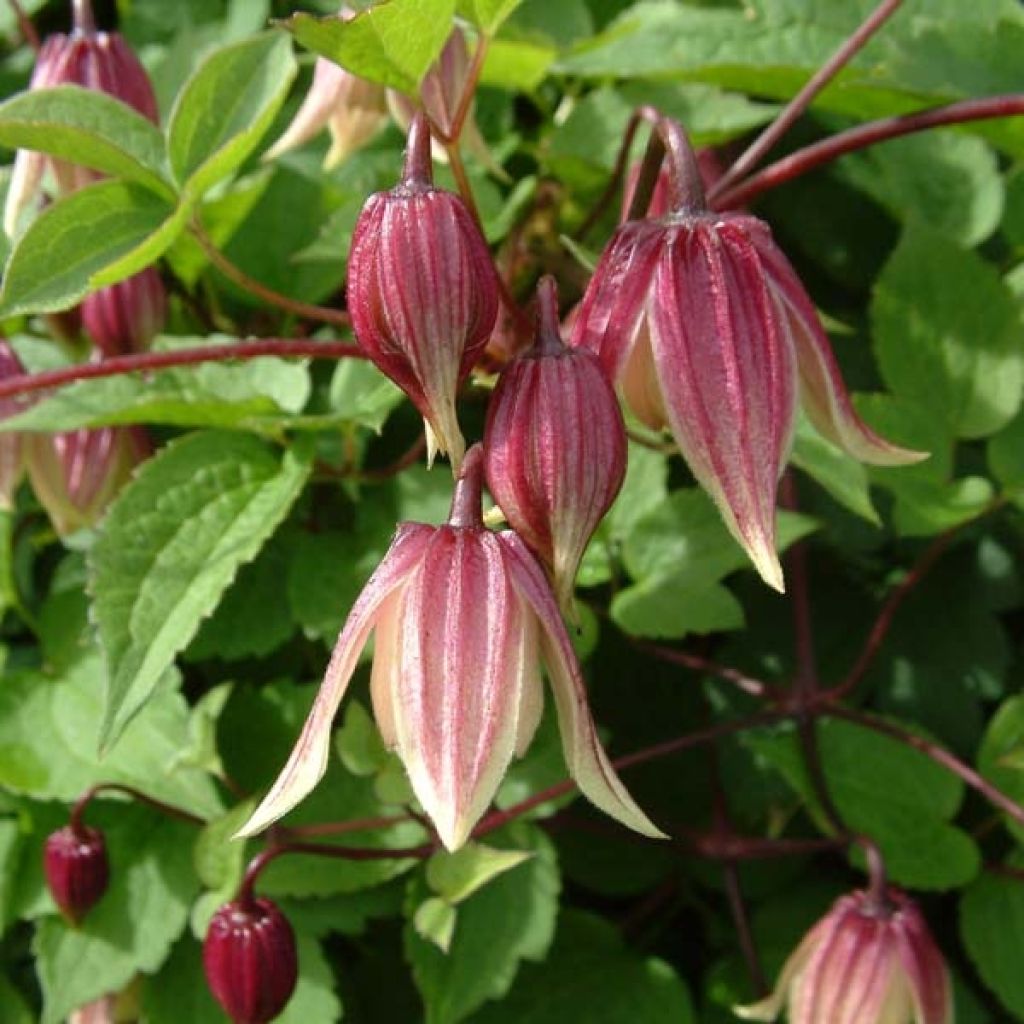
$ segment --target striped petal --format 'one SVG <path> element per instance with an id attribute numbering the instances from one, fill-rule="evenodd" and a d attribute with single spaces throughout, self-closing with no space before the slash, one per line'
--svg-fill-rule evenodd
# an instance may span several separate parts
<path id="1" fill-rule="evenodd" d="M 601 745 L 589 708 L 585 688 L 576 657 L 553 595 L 540 567 L 520 538 L 509 530 L 496 536 L 506 555 L 515 587 L 539 623 L 541 652 L 551 684 L 557 710 L 565 760 L 570 774 L 589 801 L 626 826 L 644 835 L 655 838 L 666 838 L 634 801 L 617 775 Z"/>
<path id="2" fill-rule="evenodd" d="M 788 454 L 795 417 L 796 390 L 794 353 L 785 322 L 766 284 L 763 264 L 746 234 L 744 218 L 696 217 L 673 228 L 661 255 L 647 304 L 651 344 L 665 409 L 672 433 L 695 477 L 717 503 L 726 524 L 770 586 L 783 590 L 782 572 L 775 549 L 775 504 L 778 480 Z"/>
<path id="3" fill-rule="evenodd" d="M 336 644 L 324 678 L 300 736 L 285 766 L 267 795 L 244 826 L 236 833 L 237 837 L 251 836 L 261 831 L 296 805 L 314 788 L 327 770 L 332 721 L 383 603 L 405 583 L 423 559 L 427 543 L 434 532 L 433 528 L 417 524 L 402 524 L 383 561 L 367 583 L 351 611 Z"/>

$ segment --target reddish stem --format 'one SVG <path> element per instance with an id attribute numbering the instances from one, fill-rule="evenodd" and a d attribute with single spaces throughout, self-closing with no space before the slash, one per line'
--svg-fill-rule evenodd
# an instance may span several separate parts
<path id="1" fill-rule="evenodd" d="M 431 144 L 431 126 L 425 113 L 421 110 L 415 114 L 409 127 L 403 165 L 402 185 L 417 188 L 429 188 L 433 183 Z"/>
<path id="2" fill-rule="evenodd" d="M 756 697 L 763 697 L 778 693 L 778 688 L 762 680 L 751 677 L 735 669 L 721 665 L 707 658 L 655 644 L 642 641 L 635 641 L 634 646 L 643 651 L 668 662 L 682 666 L 697 672 L 715 676 L 731 683 L 743 692 Z"/>
<path id="3" fill-rule="evenodd" d="M 711 198 L 711 206 L 716 210 L 734 209 L 748 204 L 761 194 L 839 157 L 891 139 L 942 126 L 1024 114 L 1024 94 L 1011 94 L 964 101 L 905 115 L 873 121 L 834 135 L 801 149 L 770 165 L 729 190 L 715 190 Z"/>
<path id="4" fill-rule="evenodd" d="M 771 123 L 738 158 L 711 190 L 708 198 L 713 202 L 752 169 L 783 136 L 826 86 L 866 44 L 882 25 L 901 5 L 902 0 L 884 0 L 809 80 Z"/>
<path id="5" fill-rule="evenodd" d="M 129 796 L 135 800 L 152 807 L 168 816 L 200 826 L 205 826 L 206 820 L 183 809 L 156 799 L 129 785 L 109 782 L 96 784 L 82 794 L 71 808 L 69 824 L 75 834 L 80 836 L 84 834 L 83 816 L 88 806 L 95 796 L 104 791 L 117 791 Z"/>
<path id="6" fill-rule="evenodd" d="M 33 23 L 24 10 L 19 0 L 8 0 L 9 5 L 13 12 L 23 39 L 34 51 L 38 52 L 41 44 L 39 36 Z"/>
<path id="7" fill-rule="evenodd" d="M 415 820 L 408 814 L 384 816 L 374 818 L 354 819 L 338 822 L 330 822 L 301 826 L 281 826 L 278 831 L 289 840 L 341 835 L 386 828 L 396 825 L 402 824 Z"/>
<path id="8" fill-rule="evenodd" d="M 0 381 L 0 400 L 58 387 L 78 381 L 208 362 L 216 362 L 272 356 L 287 358 L 305 357 L 334 359 L 367 357 L 356 344 L 272 338 L 254 341 L 202 346 L 165 352 L 151 352 L 106 358 L 101 362 L 80 364 L 32 374 L 19 374 Z"/>

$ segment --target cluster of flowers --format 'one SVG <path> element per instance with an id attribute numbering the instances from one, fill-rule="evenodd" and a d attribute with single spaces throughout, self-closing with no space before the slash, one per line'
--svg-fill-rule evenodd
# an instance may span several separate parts
<path id="1" fill-rule="evenodd" d="M 567 766 L 585 797 L 614 818 L 648 837 L 663 836 L 624 788 L 600 743 L 563 615 L 571 615 L 575 578 L 585 547 L 622 486 L 628 445 L 618 396 L 648 428 L 670 430 L 685 459 L 766 582 L 782 590 L 774 529 L 777 484 L 791 444 L 798 396 L 819 432 L 859 459 L 889 466 L 921 458 L 878 437 L 856 416 L 812 303 L 763 221 L 746 213 L 712 213 L 705 202 L 698 164 L 679 125 L 658 119 L 666 160 L 645 217 L 625 220 L 608 244 L 563 341 L 554 280 L 539 282 L 535 344 L 505 366 L 491 400 L 482 444 L 466 449 L 456 413 L 457 392 L 481 357 L 499 315 L 500 285 L 485 240 L 463 199 L 432 184 L 430 123 L 443 134 L 452 121 L 467 67 L 465 39 L 457 32 L 428 78 L 418 112 L 394 98 L 397 115 L 410 123 L 403 176 L 394 190 L 369 197 L 355 229 L 349 263 L 348 304 L 357 340 L 372 361 L 404 390 L 424 418 L 430 459 L 447 453 L 456 475 L 450 518 L 443 527 L 404 522 L 342 630 L 313 708 L 285 768 L 240 835 L 258 833 L 295 806 L 324 776 L 333 718 L 371 632 L 376 632 L 370 691 L 381 736 L 402 758 L 416 796 L 445 847 L 454 851 L 466 841 L 489 805 L 512 758 L 527 749 L 542 714 L 541 665 L 551 681 Z M 772 999 L 741 1011 L 752 1019 L 773 1019 L 788 999 L 790 1019 L 801 1023 L 906 1021 L 945 1024 L 951 1014 L 947 970 L 914 905 L 892 889 L 882 899 L 857 892 L 840 900 L 794 954 Z M 204 959 L 211 989 L 233 1020 L 260 1024 L 280 1012 L 294 988 L 297 968 L 292 930 L 273 903 L 247 895 L 222 907 L 210 922 Z M 155 104 L 146 74 L 120 38 L 86 25 L 46 41 L 32 86 L 71 83 L 110 92 L 155 121 Z M 382 92 L 321 60 L 311 94 L 273 154 L 304 141 L 329 121 L 335 136 L 332 162 L 369 137 L 383 111 Z M 101 357 L 144 344 L 161 323 L 164 297 L 154 270 L 86 299 L 81 318 Z M 47 842 L 45 868 L 52 894 L 69 920 L 76 923 L 103 894 L 109 873 L 102 835 L 73 823 Z M 61 192 L 95 181 L 93 174 L 23 152 L 18 157 L 5 224 L 12 231 L 48 165 Z M 484 480 L 511 529 L 495 532 L 484 526 L 481 505 Z"/>

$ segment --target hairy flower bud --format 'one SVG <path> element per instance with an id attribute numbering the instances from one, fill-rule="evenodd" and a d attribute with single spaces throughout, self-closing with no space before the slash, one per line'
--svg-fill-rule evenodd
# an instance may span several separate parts
<path id="1" fill-rule="evenodd" d="M 590 538 L 620 490 L 626 470 L 626 433 L 617 399 L 597 356 L 584 349 L 566 347 L 560 336 L 555 281 L 549 277 L 541 280 L 538 290 L 538 333 L 535 347 L 512 362 L 501 375 L 488 410 L 484 444 L 487 485 L 509 523 L 538 556 L 552 576 L 555 593 L 563 609 L 570 609 L 576 571 Z"/>
<path id="2" fill-rule="evenodd" d="M 8 509 L 12 507 L 15 492 L 24 472 L 24 443 L 22 435 L 15 433 L 1 433 L 0 438 L 0 509 Z M 23 374 L 24 369 L 16 354 L 6 339 L 0 338 L 0 381 Z M 17 412 L 19 408 L 18 403 L 11 399 L 2 399 L 0 403 L 0 418 L 5 418 Z"/>
<path id="3" fill-rule="evenodd" d="M 953 1006 L 949 975 L 943 959 L 917 906 L 903 893 L 891 889 L 882 900 L 860 891 L 840 897 L 826 916 L 811 929 L 784 966 L 773 995 L 754 1005 L 734 1009 L 744 1020 L 775 1021 L 786 1005 L 791 1024 L 952 1024 Z"/>
<path id="4" fill-rule="evenodd" d="M 331 145 L 323 163 L 326 170 L 335 167 L 371 140 L 388 120 L 384 87 L 354 75 L 328 59 L 321 57 L 315 63 L 312 84 L 301 106 L 284 133 L 264 155 L 264 160 L 270 160 L 302 145 L 317 135 L 326 127 L 331 134 Z M 346 22 L 357 15 L 344 3 L 337 17 Z"/>
<path id="5" fill-rule="evenodd" d="M 543 660 L 554 695 L 567 767 L 584 795 L 603 811 L 644 835 L 662 836 L 623 787 L 601 746 L 589 710 L 581 672 L 550 587 L 533 555 L 513 531 L 494 533 L 484 528 L 481 515 L 482 451 L 476 445 L 467 453 L 456 487 L 449 524 L 437 527 L 414 523 L 401 524 L 388 552 L 351 610 L 302 733 L 282 773 L 239 835 L 254 835 L 287 812 L 311 791 L 326 771 L 330 749 L 331 724 L 370 633 L 376 629 L 371 688 L 375 717 L 383 740 L 401 756 L 416 795 L 448 850 L 463 845 L 493 798 L 512 756 L 525 752 L 540 720 L 543 701 L 540 670 Z"/>
<path id="6" fill-rule="evenodd" d="M 155 268 L 149 267 L 139 273 L 118 283 L 101 289 L 88 295 L 81 304 L 82 323 L 92 340 L 105 356 L 112 356 L 145 350 L 164 326 L 167 305 L 166 294 L 161 278 Z"/>
<path id="7" fill-rule="evenodd" d="M 457 467 L 465 448 L 455 409 L 456 391 L 482 352 L 497 315 L 498 289 L 496 274 L 487 246 L 471 215 L 459 197 L 432 185 L 429 151 L 429 129 L 421 114 L 410 129 L 403 180 L 391 192 L 374 194 L 367 200 L 354 230 L 348 268 L 348 306 L 357 340 L 370 359 L 409 396 L 425 420 L 429 458 L 439 451 L 447 453 Z"/>
<path id="8" fill-rule="evenodd" d="M 291 925 L 274 903 L 265 898 L 248 898 L 226 903 L 218 909 L 211 919 L 205 939 L 203 953 L 204 969 L 210 989 L 234 1024 L 265 1024 L 282 1012 L 293 992 L 297 981 L 298 967 L 295 938 Z"/>
<path id="9" fill-rule="evenodd" d="M 156 99 L 147 73 L 120 33 L 96 32 L 88 3 L 75 4 L 76 28 L 70 35 L 54 34 L 47 38 L 40 49 L 29 87 L 35 89 L 74 85 L 108 94 L 132 107 L 143 116 L 156 123 L 158 119 Z M 22 213 L 35 198 L 47 166 L 51 169 L 61 194 L 67 194 L 102 177 L 95 171 L 29 150 L 17 151 L 4 211 L 4 229 L 8 236 L 14 237 Z"/>
<path id="10" fill-rule="evenodd" d="M 51 834 L 46 841 L 44 849 L 44 872 L 48 888 L 61 913 L 71 922 L 77 924 L 102 897 L 107 889 L 109 877 L 109 867 L 104 837 L 99 830 L 85 826 L 68 825 Z"/>
<path id="11" fill-rule="evenodd" d="M 29 435 L 26 441 L 26 459 L 29 478 L 36 496 L 47 511 L 57 532 L 63 536 L 94 524 L 122 485 L 126 482 L 133 468 L 147 454 L 145 436 L 136 428 L 106 427 L 49 435 L 43 434 Z"/>
<path id="12" fill-rule="evenodd" d="M 871 431 L 856 414 L 812 302 L 763 221 L 746 214 L 709 212 L 704 206 L 697 166 L 691 151 L 685 187 L 677 181 L 683 171 L 670 176 L 672 212 L 657 220 L 628 221 L 614 234 L 590 282 L 575 323 L 572 342 L 596 352 L 633 412 L 650 428 L 668 427 L 695 477 L 716 502 L 730 531 L 744 548 L 766 582 L 782 591 L 782 572 L 775 547 L 775 506 L 778 481 L 788 456 L 794 426 L 798 392 L 810 420 L 825 437 L 862 462 L 893 466 L 917 461 L 926 456 L 894 446 Z"/>

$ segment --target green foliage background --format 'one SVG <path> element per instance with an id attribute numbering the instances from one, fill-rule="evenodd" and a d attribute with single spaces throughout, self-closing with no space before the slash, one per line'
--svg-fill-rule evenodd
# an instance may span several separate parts
<path id="1" fill-rule="evenodd" d="M 232 895 L 257 844 L 227 841 L 287 757 L 344 616 L 401 520 L 443 521 L 452 483 L 445 465 L 381 474 L 414 443 L 421 426 L 409 404 L 367 363 L 262 359 L 74 383 L 0 424 L 18 432 L 143 423 L 159 445 L 95 530 L 58 541 L 27 487 L 0 520 L 0 1019 L 57 1022 L 82 1003 L 117 990 L 129 1017 L 157 1024 L 222 1020 L 201 979 L 200 942 L 212 910 Z M 606 185 L 629 113 L 644 102 L 682 120 L 697 145 L 727 148 L 764 124 L 874 6 L 866 0 L 760 0 L 687 3 L 670 0 L 389 0 L 351 30 L 314 21 L 335 3 L 304 4 L 287 32 L 265 26 L 293 9 L 275 0 L 125 0 L 105 7 L 151 70 L 162 108 L 162 132 L 108 99 L 70 89 L 45 97 L 22 94 L 33 61 L 3 5 L 0 26 L 10 45 L 0 65 L 0 145 L 46 147 L 112 176 L 46 208 L 6 256 L 0 319 L 28 369 L 71 363 L 38 317 L 155 262 L 172 289 L 171 319 L 157 349 L 295 333 L 297 322 L 226 281 L 185 230 L 196 215 L 229 258 L 255 279 L 298 300 L 331 304 L 342 299 L 349 239 L 364 197 L 395 182 L 404 138 L 393 125 L 334 171 L 321 171 L 324 139 L 269 164 L 258 158 L 294 114 L 311 76 L 310 47 L 377 81 L 411 89 L 438 53 L 455 15 L 495 35 L 477 99 L 477 122 L 508 180 L 469 165 L 488 239 L 513 269 L 511 288 L 525 300 L 540 271 L 557 275 L 566 305 L 578 297 L 616 215 L 609 210 L 582 252 L 563 246 Z M 757 204 L 821 308 L 859 411 L 888 438 L 933 453 L 926 463 L 900 470 L 863 469 L 801 425 L 792 456 L 801 511 L 780 514 L 784 543 L 807 537 L 814 643 L 823 684 L 838 683 L 853 664 L 886 597 L 934 540 L 953 529 L 948 548 L 906 600 L 851 703 L 950 750 L 1013 798 L 1024 801 L 1024 586 L 1024 119 L 919 134 L 852 155 L 766 195 Z M 264 875 L 260 889 L 280 903 L 298 932 L 302 978 L 282 1021 L 663 1024 L 731 1021 L 730 1004 L 752 999 L 720 863 L 700 857 L 692 839 L 713 827 L 711 758 L 701 745 L 628 771 L 630 789 L 678 841 L 638 842 L 576 801 L 545 803 L 461 857 L 358 861 L 285 856 Z M 581 649 L 595 714 L 618 755 L 756 711 L 756 702 L 727 683 L 656 656 L 647 642 L 709 658 L 786 688 L 795 670 L 790 607 L 762 586 L 677 457 L 634 443 L 626 486 L 588 552 L 579 583 Z M 828 719 L 819 730 L 824 774 L 843 820 L 879 843 L 894 881 L 919 898 L 954 973 L 961 1024 L 1024 1020 L 1024 886 L 1016 876 L 1024 831 L 927 755 L 860 723 Z M 1024 9 L 1014 0 L 911 0 L 820 97 L 782 144 L 782 152 L 855 123 L 965 98 L 1024 90 Z M 743 731 L 715 745 L 732 825 L 745 836 L 808 839 L 830 833 L 790 722 Z M 200 830 L 119 798 L 96 800 L 88 817 L 108 833 L 113 883 L 103 902 L 77 931 L 58 918 L 41 879 L 41 844 L 82 790 L 99 781 L 125 782 L 208 821 Z M 769 976 L 836 895 L 863 883 L 860 861 L 836 850 L 738 865 L 757 947 Z M 364 668 L 342 715 L 329 775 L 287 824 L 395 816 L 410 796 L 399 764 L 381 748 L 369 717 Z M 512 769 L 497 802 L 507 807 L 564 777 L 555 725 L 546 720 L 530 753 Z M 420 827 L 406 820 L 349 840 L 384 849 L 422 842 Z M 479 382 L 462 403 L 466 434 L 479 438 L 487 387 Z M 62 2 L 25 2 L 42 32 L 67 26 Z"/>

